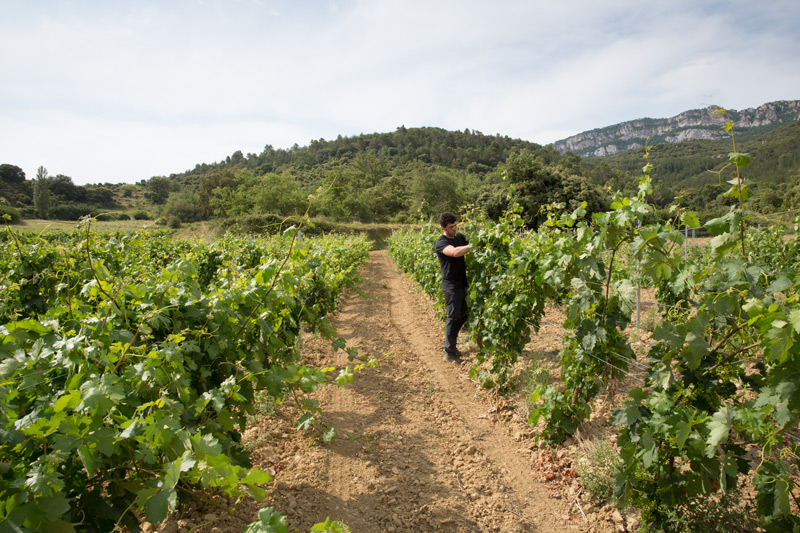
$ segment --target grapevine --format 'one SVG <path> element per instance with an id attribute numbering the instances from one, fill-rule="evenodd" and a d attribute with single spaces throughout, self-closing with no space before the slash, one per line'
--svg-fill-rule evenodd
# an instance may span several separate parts
<path id="1" fill-rule="evenodd" d="M 258 390 L 280 401 L 293 391 L 309 392 L 329 379 L 324 372 L 303 367 L 296 349 L 301 324 L 332 339 L 336 333 L 327 321 L 343 288 L 354 284 L 370 245 L 362 238 L 331 237 L 294 242 L 292 235 L 265 241 L 225 239 L 210 245 L 170 239 L 148 233 L 98 237 L 87 224 L 81 231 L 57 240 L 9 233 L 3 243 L 0 322 L 0 471 L 0 520 L 14 531 L 109 531 L 119 524 L 137 530 L 140 517 L 157 524 L 185 498 L 203 499 L 202 492 L 210 489 L 238 499 L 246 495 L 263 500 L 270 475 L 251 467 L 241 439 Z M 304 401 L 306 424 L 317 408 L 312 401 Z"/>
<path id="2" fill-rule="evenodd" d="M 479 343 L 478 362 L 491 361 L 488 370 L 472 369 L 473 376 L 505 393 L 511 369 L 541 319 L 545 300 L 564 306 L 567 317 L 561 355 L 562 383 L 538 386 L 530 423 L 545 422 L 538 436 L 557 443 L 576 431 L 591 412 L 593 398 L 608 384 L 628 374 L 628 365 L 636 358 L 624 333 L 631 320 L 631 302 L 636 285 L 654 286 L 664 320 L 654 333 L 641 386 L 632 390 L 628 402 L 614 411 L 614 421 L 621 427 L 617 443 L 622 459 L 616 475 L 616 496 L 622 504 L 638 506 L 646 523 L 663 526 L 671 510 L 733 491 L 746 477 L 753 482 L 763 528 L 773 531 L 798 529 L 796 477 L 800 450 L 800 319 L 796 233 L 786 241 L 781 230 L 756 231 L 750 227 L 743 209 L 750 192 L 741 170 L 751 158 L 734 150 L 729 156 L 732 177 L 727 195 L 735 202 L 728 213 L 704 224 L 713 237 L 707 254 L 684 259 L 684 237 L 677 228 L 701 225 L 695 214 L 677 208 L 673 220 L 653 223 L 654 211 L 648 200 L 652 193 L 649 159 L 636 197 L 615 196 L 611 211 L 586 218 L 582 208 L 567 214 L 561 206 L 551 206 L 548 220 L 535 231 L 525 227 L 512 210 L 496 223 L 469 214 L 465 232 L 474 246 L 468 259 L 470 332 Z M 398 235 L 393 257 L 435 296 L 436 268 L 431 254 L 432 232 Z"/>

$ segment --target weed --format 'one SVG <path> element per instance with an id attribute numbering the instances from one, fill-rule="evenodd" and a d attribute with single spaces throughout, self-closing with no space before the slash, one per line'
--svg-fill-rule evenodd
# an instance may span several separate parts
<path id="1" fill-rule="evenodd" d="M 543 385 L 548 383 L 550 379 L 550 369 L 545 365 L 543 356 L 537 352 L 532 352 L 528 358 L 529 364 L 523 371 L 521 378 L 521 388 L 528 396 L 532 395 L 539 385 Z"/>
<path id="2" fill-rule="evenodd" d="M 652 306 L 647 309 L 641 316 L 640 325 L 641 329 L 652 333 L 661 321 L 658 311 L 657 306 Z"/>
<path id="3" fill-rule="evenodd" d="M 360 438 L 364 444 L 364 451 L 369 451 L 377 445 L 379 438 L 378 434 L 369 432 L 361 436 Z"/>
<path id="4" fill-rule="evenodd" d="M 336 521 L 332 521 L 328 516 L 324 522 L 318 523 L 311 527 L 310 531 L 313 533 L 319 532 L 328 533 L 351 533 L 351 530 L 349 526 L 342 522 Z"/>
<path id="5" fill-rule="evenodd" d="M 278 406 L 275 399 L 262 391 L 258 391 L 256 394 L 255 400 L 253 404 L 253 417 L 270 417 L 276 415 Z"/>
<path id="6" fill-rule="evenodd" d="M 618 452 L 613 444 L 607 439 L 601 439 L 590 444 L 579 459 L 577 465 L 579 479 L 589 494 L 596 500 L 605 501 L 611 499 L 613 494 L 615 466 L 621 461 Z"/>
<path id="7" fill-rule="evenodd" d="M 431 397 L 434 395 L 436 388 L 435 383 L 433 382 L 428 382 L 428 396 Z"/>

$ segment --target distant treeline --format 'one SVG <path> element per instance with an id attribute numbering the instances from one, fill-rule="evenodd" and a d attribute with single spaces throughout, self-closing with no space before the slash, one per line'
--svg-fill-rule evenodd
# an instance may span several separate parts
<path id="1" fill-rule="evenodd" d="M 633 192 L 642 173 L 644 148 L 601 158 L 583 159 L 571 153 L 561 155 L 554 148 L 498 135 L 486 135 L 474 130 L 450 131 L 439 128 L 399 128 L 395 131 L 312 141 L 308 146 L 276 149 L 269 145 L 259 154 L 235 152 L 220 162 L 197 164 L 193 170 L 169 176 L 156 176 L 135 184 L 104 184 L 77 186 L 68 175 L 51 175 L 42 167 L 31 180 L 15 164 L 0 164 L 0 210 L 14 218 L 73 218 L 110 212 L 131 218 L 157 218 L 172 226 L 203 220 L 217 221 L 227 228 L 250 227 L 235 220 L 267 214 L 293 218 L 307 213 L 316 219 L 334 222 L 417 222 L 435 219 L 442 210 L 458 212 L 470 206 L 496 218 L 514 201 L 522 206 L 525 219 L 534 227 L 543 218 L 539 208 L 554 201 L 572 208 L 586 201 L 589 213 L 607 209 L 614 191 Z M 728 189 L 729 170 L 722 170 L 733 148 L 731 141 L 692 141 L 651 146 L 649 161 L 655 165 L 653 202 L 666 214 L 668 206 L 678 203 L 699 212 L 701 220 L 724 212 L 732 200 L 721 195 Z M 756 196 L 748 206 L 762 214 L 800 207 L 800 125 L 797 121 L 739 143 L 736 148 L 753 156 L 754 162 L 743 170 Z"/>

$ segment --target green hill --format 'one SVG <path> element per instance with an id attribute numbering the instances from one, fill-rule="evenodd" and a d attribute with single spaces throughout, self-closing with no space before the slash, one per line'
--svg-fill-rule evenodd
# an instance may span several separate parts
<path id="1" fill-rule="evenodd" d="M 158 176 L 133 184 L 75 186 L 70 177 L 59 174 L 50 177 L 43 168 L 38 179 L 27 179 L 20 168 L 8 163 L 0 165 L 0 209 L 17 218 L 75 219 L 87 214 L 126 218 L 157 218 L 175 228 L 183 223 L 211 221 L 221 227 L 248 230 L 276 226 L 282 219 L 308 213 L 315 219 L 328 222 L 403 223 L 434 219 L 443 210 L 457 211 L 472 205 L 497 218 L 508 205 L 512 191 L 524 209 L 524 216 L 532 226 L 541 222 L 540 206 L 559 201 L 572 208 L 586 200 L 590 213 L 605 209 L 614 190 L 634 194 L 643 163 L 644 149 L 630 150 L 609 157 L 583 159 L 572 153 L 561 154 L 552 147 L 471 130 L 449 131 L 439 128 L 399 128 L 395 131 L 312 141 L 308 146 L 276 149 L 269 145 L 259 154 L 235 152 L 220 162 L 197 164 L 193 170 L 169 176 Z M 704 220 L 725 210 L 731 199 L 722 198 L 728 171 L 720 172 L 732 150 L 731 141 L 698 140 L 652 145 L 649 159 L 654 165 L 654 202 L 661 208 L 677 202 L 696 210 Z M 743 170 L 755 194 L 748 207 L 763 214 L 800 207 L 800 121 L 754 136 L 739 139 L 737 151 L 750 153 L 755 161 Z"/>
<path id="2" fill-rule="evenodd" d="M 315 167 L 336 166 L 353 160 L 361 154 L 370 153 L 387 162 L 393 167 L 411 163 L 425 163 L 453 169 L 471 169 L 484 172 L 495 167 L 506 159 L 512 149 L 528 149 L 544 154 L 550 160 L 560 155 L 535 143 L 498 135 L 486 135 L 475 130 L 451 131 L 433 127 L 409 128 L 402 126 L 390 133 L 376 133 L 347 137 L 340 136 L 334 140 L 316 139 L 304 147 L 295 146 L 290 149 L 276 149 L 269 145 L 259 154 L 235 152 L 223 161 L 209 164 L 197 164 L 194 169 L 177 176 L 197 176 L 213 171 L 231 167 L 248 169 L 258 174 L 288 170 L 308 170 Z"/>
<path id="3" fill-rule="evenodd" d="M 196 191 L 198 206 L 204 217 L 226 217 L 260 213 L 296 214 L 306 207 L 306 195 L 314 196 L 309 208 L 310 215 L 338 221 L 385 222 L 414 222 L 433 219 L 446 209 L 457 213 L 465 205 L 479 206 L 492 216 L 498 216 L 508 204 L 509 185 L 515 184 L 517 193 L 522 199 L 527 219 L 533 224 L 537 223 L 539 207 L 544 203 L 562 201 L 570 205 L 585 200 L 596 210 L 606 205 L 598 188 L 591 185 L 587 173 L 590 169 L 573 155 L 561 155 L 551 147 L 498 135 L 490 136 L 473 130 L 449 131 L 439 128 L 400 128 L 390 133 L 377 133 L 311 142 L 307 147 L 276 150 L 268 145 L 260 155 L 235 153 L 218 163 L 198 165 L 192 171 L 173 177 L 177 182 Z"/>
<path id="4" fill-rule="evenodd" d="M 728 154 L 733 151 L 733 143 L 729 140 L 698 140 L 654 145 L 650 149 L 650 160 L 655 167 L 653 175 L 657 187 L 665 197 L 680 196 L 682 203 L 702 212 L 718 210 L 729 201 L 718 196 L 728 188 L 725 182 L 731 178 L 731 168 L 722 171 L 728 160 Z M 795 121 L 759 135 L 751 135 L 737 141 L 736 150 L 753 156 L 753 162 L 742 169 L 743 176 L 750 181 L 755 196 L 750 207 L 762 213 L 771 213 L 800 208 L 800 121 Z M 645 148 L 640 148 L 589 161 L 599 161 L 611 168 L 632 175 L 640 174 L 644 161 Z"/>
<path id="5" fill-rule="evenodd" d="M 498 135 L 486 135 L 474 130 L 450 131 L 439 128 L 400 128 L 390 133 L 377 133 L 312 141 L 308 146 L 276 149 L 269 145 L 259 154 L 235 152 L 220 162 L 197 164 L 193 170 L 169 176 L 156 176 L 132 186 L 103 186 L 115 196 L 102 206 L 83 205 L 81 210 L 68 208 L 79 198 L 85 198 L 85 189 L 74 185 L 69 177 L 60 175 L 42 180 L 25 180 L 18 167 L 6 165 L 9 186 L 1 191 L 8 204 L 21 209 L 24 218 L 35 212 L 42 219 L 54 213 L 86 214 L 96 207 L 109 209 L 132 208 L 154 214 L 171 225 L 213 219 L 228 228 L 254 228 L 272 226 L 283 217 L 299 216 L 307 212 L 316 219 L 334 222 L 417 222 L 436 218 L 443 210 L 458 212 L 466 206 L 477 206 L 497 217 L 508 205 L 509 188 L 514 185 L 517 196 L 523 201 L 527 219 L 535 225 L 541 204 L 558 201 L 571 205 L 587 200 L 591 209 L 600 209 L 608 204 L 597 187 L 592 186 L 586 173 L 590 170 L 574 155 L 561 155 L 551 147 Z M 42 191 L 38 205 L 33 192 Z"/>

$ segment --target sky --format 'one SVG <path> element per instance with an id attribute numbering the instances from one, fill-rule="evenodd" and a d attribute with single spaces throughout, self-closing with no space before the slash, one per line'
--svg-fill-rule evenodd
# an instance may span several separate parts
<path id="1" fill-rule="evenodd" d="M 737 111 L 777 100 L 800 100 L 800 3 L 796 0 L 669 0 L 401 0 L 0 0 L 0 162 L 20 166 L 31 180 L 41 165 L 52 175 L 69 175 L 75 183 L 129 183 L 191 170 L 196 164 L 219 162 L 236 151 L 260 154 L 268 144 L 277 149 L 308 145 L 313 140 L 391 132 L 401 126 L 472 130 L 547 144 L 581 132 L 643 117 L 664 118 L 713 104 Z"/>

